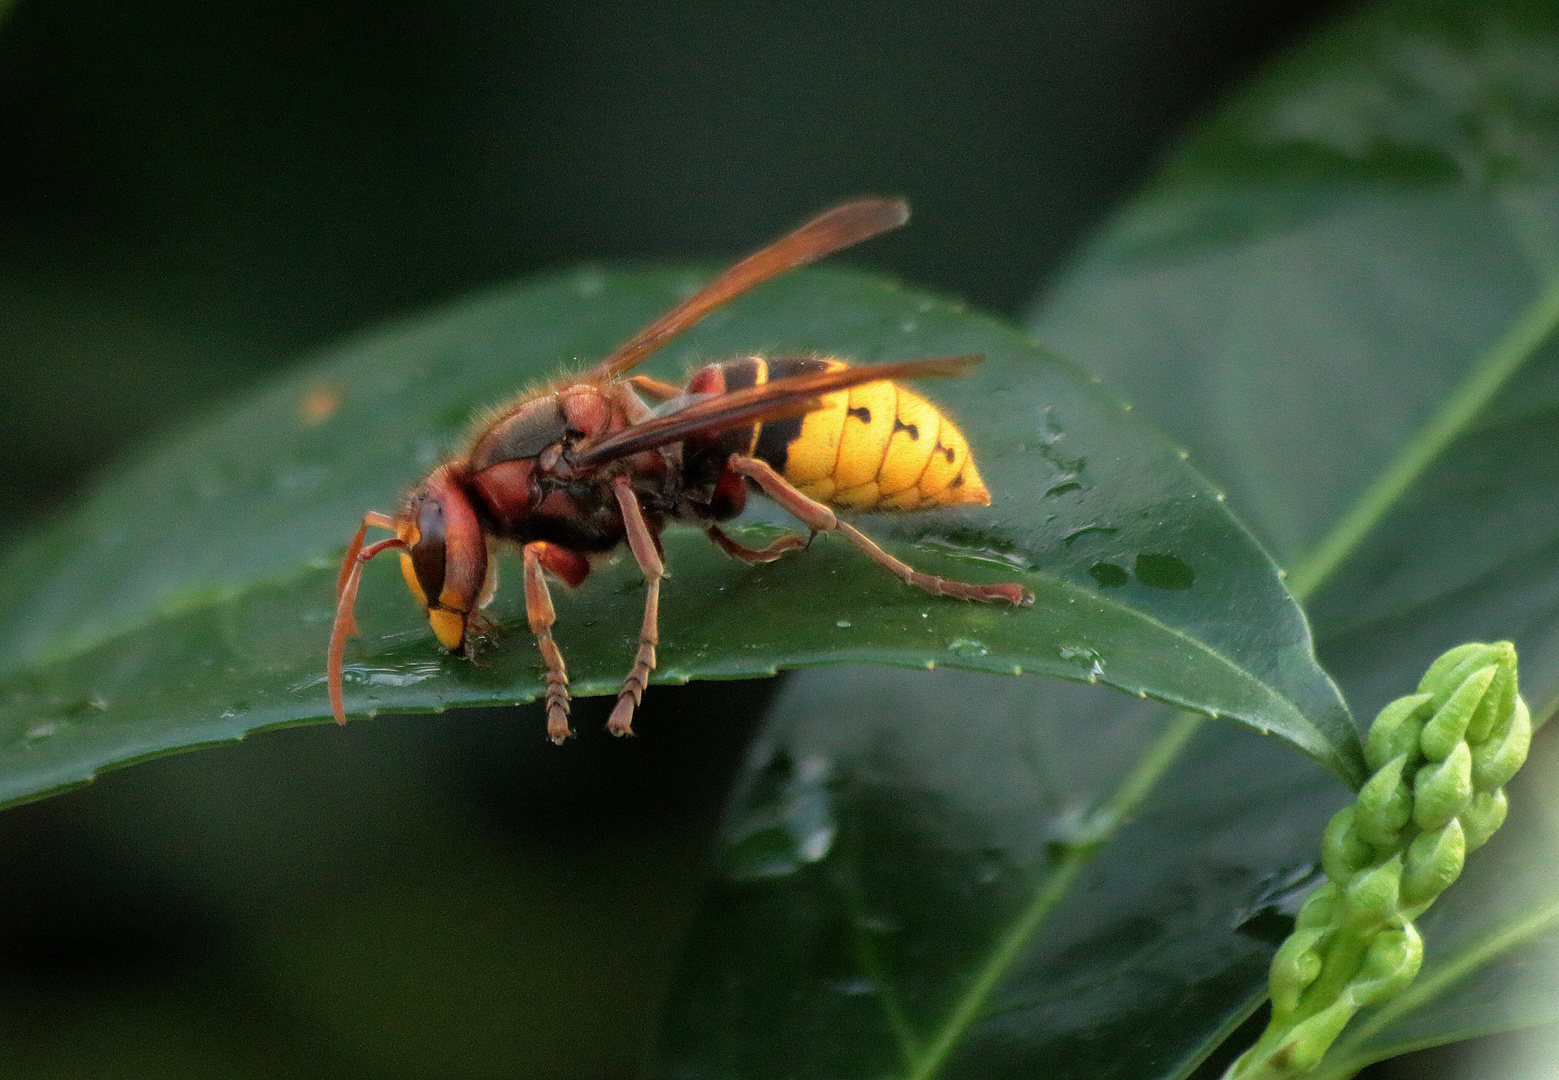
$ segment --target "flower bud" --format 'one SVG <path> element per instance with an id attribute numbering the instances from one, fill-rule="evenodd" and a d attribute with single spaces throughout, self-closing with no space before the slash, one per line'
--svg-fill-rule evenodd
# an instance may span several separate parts
<path id="1" fill-rule="evenodd" d="M 1381 931 L 1369 946 L 1359 973 L 1348 989 L 1352 997 L 1359 1006 L 1378 1004 L 1397 994 L 1415 978 L 1421 965 L 1423 953 L 1422 939 L 1410 922 L 1399 929 Z"/>
<path id="2" fill-rule="evenodd" d="M 1353 821 L 1353 831 L 1361 838 L 1378 849 L 1395 849 L 1399 844 L 1400 832 L 1412 817 L 1414 804 L 1413 793 L 1401 776 L 1409 758 L 1406 754 L 1401 754 L 1384 765 L 1367 781 L 1357 796 Z"/>
<path id="3" fill-rule="evenodd" d="M 1466 737 L 1475 746 L 1487 739 L 1491 731 L 1495 730 L 1510 713 L 1517 698 L 1517 659 L 1514 645 L 1508 641 L 1495 643 L 1489 646 L 1489 660 L 1497 665 L 1497 674 L 1468 727 Z"/>
<path id="4" fill-rule="evenodd" d="M 1394 915 L 1400 903 L 1400 892 L 1403 864 L 1401 856 L 1397 854 L 1383 864 L 1358 874 L 1345 889 L 1346 903 L 1340 917 L 1345 924 L 1360 929 L 1368 929 L 1379 925 Z"/>
<path id="5" fill-rule="evenodd" d="M 1327 1007 L 1293 1027 L 1291 1034 L 1274 1057 L 1283 1070 L 1277 1075 L 1292 1076 L 1301 1075 L 1313 1069 L 1357 1010 L 1357 1005 L 1345 994 Z"/>
<path id="6" fill-rule="evenodd" d="M 1432 761 L 1442 761 L 1460 744 L 1464 742 L 1468 725 L 1478 707 L 1482 702 L 1499 669 L 1493 664 L 1472 671 L 1436 711 L 1431 719 L 1425 724 L 1420 743 L 1426 757 Z"/>
<path id="7" fill-rule="evenodd" d="M 1480 791 L 1489 792 L 1502 787 L 1514 776 L 1526 759 L 1532 734 L 1529 709 L 1519 695 L 1514 698 L 1509 718 L 1502 730 L 1496 729 L 1495 736 L 1472 750 L 1473 768 L 1472 775 L 1474 787 Z"/>
<path id="8" fill-rule="evenodd" d="M 1427 692 L 1434 696 L 1434 708 L 1438 708 L 1472 671 L 1492 663 L 1499 663 L 1499 654 L 1492 646 L 1482 643 L 1467 643 L 1451 649 L 1437 658 L 1426 671 L 1418 686 L 1419 692 Z"/>
<path id="9" fill-rule="evenodd" d="M 1465 808 L 1472 798 L 1471 753 L 1466 743 L 1460 742 L 1443 761 L 1424 765 L 1415 776 L 1414 820 L 1419 827 L 1427 831 L 1441 828 Z"/>
<path id="10" fill-rule="evenodd" d="M 1395 757 L 1404 754 L 1408 755 L 1408 767 L 1416 766 L 1421 754 L 1419 742 L 1424 722 L 1433 714 L 1430 705 L 1433 695 L 1428 693 L 1419 693 L 1394 700 L 1382 709 L 1370 727 L 1367 740 L 1366 757 L 1370 770 L 1378 770 Z"/>
<path id="11" fill-rule="evenodd" d="M 1331 880 L 1314 891 L 1299 911 L 1294 931 L 1279 949 L 1271 969 L 1273 1011 L 1266 1033 L 1226 1072 L 1226 1080 L 1291 1080 L 1313 1069 L 1361 1006 L 1380 1006 L 1415 979 L 1423 960 L 1423 943 L 1412 922 L 1460 875 L 1467 854 L 1486 842 L 1504 821 L 1509 805 L 1503 788 L 1527 757 L 1532 733 L 1530 713 L 1517 692 L 1515 648 L 1508 642 L 1459 645 L 1433 662 L 1415 692 L 1382 708 L 1369 733 L 1365 753 L 1372 772 L 1352 805 L 1333 815 L 1322 841 L 1322 867 Z"/>
<path id="12" fill-rule="evenodd" d="M 1317 947 L 1328 932 L 1320 930 L 1293 933 L 1282 943 L 1273 959 L 1270 972 L 1270 986 L 1274 1016 L 1291 1016 L 1297 1009 L 1301 994 L 1314 982 L 1322 969 L 1322 959 Z"/>
<path id="13" fill-rule="evenodd" d="M 1373 848 L 1360 836 L 1355 824 L 1357 813 L 1355 806 L 1348 806 L 1338 811 L 1329 822 L 1322 839 L 1322 868 L 1329 878 L 1340 885 L 1346 885 L 1356 873 L 1368 866 L 1374 859 Z"/>
<path id="14" fill-rule="evenodd" d="M 1454 819 L 1441 829 L 1420 834 L 1409 847 L 1405 862 L 1402 887 L 1402 902 L 1412 907 L 1428 904 L 1458 877 L 1463 867 L 1466 850 L 1466 839 L 1460 820 Z"/>
<path id="15" fill-rule="evenodd" d="M 1335 925 L 1339 908 L 1343 898 L 1342 890 L 1333 880 L 1317 887 L 1304 902 L 1296 919 L 1295 933 L 1320 929 L 1328 929 Z"/>
<path id="16" fill-rule="evenodd" d="M 1478 792 L 1459 816 L 1466 838 L 1466 851 L 1471 852 L 1482 846 L 1503 823 L 1508 811 L 1508 800 L 1503 788 L 1492 792 Z"/>

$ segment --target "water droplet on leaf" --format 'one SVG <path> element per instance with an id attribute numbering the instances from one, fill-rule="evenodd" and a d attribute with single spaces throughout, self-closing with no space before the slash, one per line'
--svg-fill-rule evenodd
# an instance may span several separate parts
<path id="1" fill-rule="evenodd" d="M 1192 587 L 1195 577 L 1192 567 L 1183 560 L 1173 555 L 1158 553 L 1142 553 L 1137 556 L 1134 568 L 1137 578 L 1148 586 L 1166 590 L 1184 590 Z"/>
<path id="2" fill-rule="evenodd" d="M 822 755 L 809 755 L 794 761 L 781 751 L 757 774 L 728 831 L 723 860 L 728 875 L 735 880 L 760 880 L 787 876 L 828 857 L 837 835 L 831 786 L 832 762 Z"/>
<path id="3" fill-rule="evenodd" d="M 989 648 L 978 640 L 967 638 L 956 638 L 949 642 L 947 648 L 959 656 L 974 657 L 989 655 Z"/>
<path id="4" fill-rule="evenodd" d="M 1099 562 L 1090 567 L 1088 572 L 1101 588 L 1114 588 L 1126 584 L 1129 579 L 1129 574 L 1125 569 L 1113 563 L 1107 562 Z"/>

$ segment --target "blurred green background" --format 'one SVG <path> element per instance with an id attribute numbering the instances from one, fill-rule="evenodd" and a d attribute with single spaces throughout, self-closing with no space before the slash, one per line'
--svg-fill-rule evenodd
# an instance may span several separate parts
<path id="1" fill-rule="evenodd" d="M 847 256 L 1012 317 L 1026 306 L 1072 247 L 1148 172 L 1179 130 L 1240 76 L 1335 5 L 1251 0 L 1004 0 L 976 5 L 861 3 L 221 4 L 22 0 L 0 11 L 0 465 L 9 535 L 50 512 L 140 440 L 280 370 L 311 345 L 497 280 L 576 260 L 730 258 L 843 197 L 904 193 L 916 209 L 912 227 Z M 477 711 L 294 730 L 116 772 L 86 790 L 0 814 L 0 1071 L 19 1076 L 603 1077 L 625 1075 L 644 1059 L 693 906 L 728 779 L 773 689 L 765 682 L 652 690 L 632 742 L 607 739 L 598 702 L 581 704 L 577 738 L 560 752 L 543 741 L 534 711 Z"/>

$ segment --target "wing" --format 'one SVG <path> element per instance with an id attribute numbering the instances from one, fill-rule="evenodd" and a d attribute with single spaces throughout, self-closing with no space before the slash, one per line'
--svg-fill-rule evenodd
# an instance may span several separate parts
<path id="1" fill-rule="evenodd" d="M 908 205 L 902 200 L 862 200 L 832 208 L 759 251 L 744 258 L 712 280 L 692 296 L 649 325 L 609 354 L 584 379 L 599 379 L 617 376 L 637 365 L 676 335 L 706 316 L 713 309 L 774 276 L 903 224 L 908 218 Z"/>
<path id="2" fill-rule="evenodd" d="M 594 465 L 680 440 L 695 434 L 712 434 L 735 427 L 808 412 L 818 408 L 821 395 L 864 383 L 925 377 L 961 375 L 984 358 L 980 356 L 957 356 L 849 367 L 794 376 L 704 399 L 619 431 L 570 455 L 574 465 Z"/>

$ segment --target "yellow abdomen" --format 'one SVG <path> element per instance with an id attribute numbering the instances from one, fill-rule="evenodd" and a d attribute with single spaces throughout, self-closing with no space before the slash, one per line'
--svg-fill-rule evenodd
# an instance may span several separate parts
<path id="1" fill-rule="evenodd" d="M 825 395 L 820 408 L 794 420 L 765 422 L 757 436 L 755 451 L 805 494 L 826 504 L 854 511 L 903 511 L 972 503 L 988 505 L 991 498 L 973 462 L 968 443 L 957 427 L 930 402 L 896 383 L 876 382 Z M 821 369 L 845 367 L 841 361 L 782 357 L 765 363 L 759 382 Z"/>

